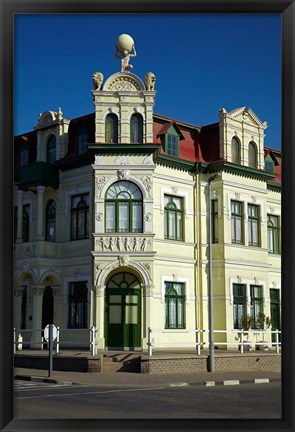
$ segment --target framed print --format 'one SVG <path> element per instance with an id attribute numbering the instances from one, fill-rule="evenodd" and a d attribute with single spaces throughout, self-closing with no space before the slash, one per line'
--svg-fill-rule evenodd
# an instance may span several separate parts
<path id="1" fill-rule="evenodd" d="M 0 303 L 1 335 L 1 430 L 120 430 L 294 430 L 294 349 L 293 288 L 294 116 L 294 1 L 217 1 L 213 0 L 180 2 L 92 1 L 22 1 L 0 0 L 1 8 L 1 226 L 1 299 Z M 265 384 L 264 373 L 276 378 L 281 370 L 281 401 L 278 382 Z M 16 371 L 29 365 L 38 378 Z M 235 388 L 224 385 L 247 383 Z M 17 382 L 20 375 L 27 385 Z M 242 398 L 251 399 L 247 407 Z M 77 369 L 84 377 L 79 382 Z"/>

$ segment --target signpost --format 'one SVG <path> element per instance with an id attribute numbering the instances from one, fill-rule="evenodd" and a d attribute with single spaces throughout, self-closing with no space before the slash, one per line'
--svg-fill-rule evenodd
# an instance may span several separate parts
<path id="1" fill-rule="evenodd" d="M 53 324 L 49 324 L 45 327 L 44 332 L 44 336 L 45 340 L 49 343 L 49 364 L 48 377 L 51 377 L 51 374 L 53 370 L 53 343 L 57 336 L 57 329 Z"/>

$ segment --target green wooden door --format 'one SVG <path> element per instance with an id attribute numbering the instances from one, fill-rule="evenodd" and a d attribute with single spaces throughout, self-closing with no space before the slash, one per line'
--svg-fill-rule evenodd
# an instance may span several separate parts
<path id="1" fill-rule="evenodd" d="M 141 292 L 139 280 L 133 275 L 129 273 L 122 272 L 116 274 L 108 281 L 106 289 L 105 331 L 106 347 L 119 348 L 123 347 L 128 348 L 141 347 Z"/>

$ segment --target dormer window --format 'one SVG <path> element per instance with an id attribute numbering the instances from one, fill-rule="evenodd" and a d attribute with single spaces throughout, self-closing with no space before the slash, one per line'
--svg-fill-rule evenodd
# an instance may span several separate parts
<path id="1" fill-rule="evenodd" d="M 271 156 L 270 155 L 269 153 L 268 155 L 265 159 L 265 170 L 272 173 L 274 172 L 274 162 Z"/>
<path id="2" fill-rule="evenodd" d="M 88 135 L 86 131 L 81 131 L 77 133 L 76 141 L 77 145 L 77 151 L 79 155 L 83 154 L 87 152 L 87 147 Z"/>
<path id="3" fill-rule="evenodd" d="M 143 120 L 142 116 L 138 113 L 136 113 L 131 116 L 130 125 L 130 143 L 143 143 Z"/>
<path id="4" fill-rule="evenodd" d="M 179 136 L 171 133 L 167 133 L 166 138 L 166 153 L 172 156 L 179 156 Z"/>
<path id="5" fill-rule="evenodd" d="M 182 133 L 176 122 L 170 122 L 172 123 L 167 123 L 163 125 L 157 136 L 161 137 L 162 146 L 163 144 L 163 149 L 167 155 L 174 156 L 178 157 L 180 154 L 180 141 L 185 139 Z"/>
<path id="6" fill-rule="evenodd" d="M 47 145 L 47 162 L 50 163 L 54 163 L 56 160 L 56 137 L 52 135 L 48 140 Z"/>

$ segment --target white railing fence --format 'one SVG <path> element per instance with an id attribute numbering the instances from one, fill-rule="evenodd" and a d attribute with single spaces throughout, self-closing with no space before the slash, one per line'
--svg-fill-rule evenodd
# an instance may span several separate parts
<path id="1" fill-rule="evenodd" d="M 214 330 L 212 334 L 236 334 L 235 340 L 225 342 L 214 340 L 214 344 L 217 346 L 236 347 L 242 355 L 244 351 L 249 351 L 252 345 L 264 347 L 268 347 L 270 346 L 275 347 L 276 353 L 279 353 L 281 344 L 280 337 L 281 331 L 277 330 L 247 330 L 249 331 L 234 329 L 236 330 Z M 152 338 L 152 333 L 171 333 L 171 330 L 155 329 L 148 327 L 148 355 L 152 356 L 154 348 L 167 348 L 167 347 L 176 349 L 179 348 L 187 347 L 188 343 L 179 343 L 181 342 L 173 343 L 164 343 L 160 342 L 157 344 Z M 209 341 L 201 341 L 201 334 L 209 334 L 209 330 L 195 329 L 197 330 L 184 330 L 183 333 L 196 333 L 196 342 L 193 344 L 196 348 L 197 354 L 201 355 L 201 348 L 209 348 Z M 268 340 L 264 340 L 265 335 L 270 335 L 271 340 L 273 333 L 275 336 L 275 342 Z M 254 336 L 256 340 L 255 342 L 249 340 L 249 336 Z M 263 340 L 257 341 L 257 339 L 261 334 Z M 180 336 L 182 332 L 178 330 L 177 332 Z M 245 336 L 247 336 L 247 340 L 245 340 Z"/>
<path id="2" fill-rule="evenodd" d="M 57 327 L 55 344 L 55 348 L 57 355 L 60 351 L 60 346 L 72 348 L 88 348 L 92 355 L 97 355 L 97 346 L 96 342 L 98 330 L 94 327 L 83 329 L 69 329 Z M 14 329 L 14 354 L 17 350 L 21 350 L 27 348 L 39 349 L 43 350 L 45 344 L 47 343 L 43 336 L 44 329 Z"/>

